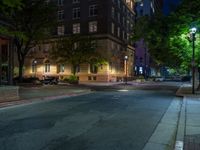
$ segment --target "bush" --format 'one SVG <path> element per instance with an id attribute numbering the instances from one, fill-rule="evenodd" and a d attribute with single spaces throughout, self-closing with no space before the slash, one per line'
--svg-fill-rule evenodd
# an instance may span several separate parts
<path id="1" fill-rule="evenodd" d="M 70 83 L 71 84 L 78 84 L 78 77 L 73 75 L 72 75 L 68 78 L 64 78 L 63 81 L 66 82 Z"/>

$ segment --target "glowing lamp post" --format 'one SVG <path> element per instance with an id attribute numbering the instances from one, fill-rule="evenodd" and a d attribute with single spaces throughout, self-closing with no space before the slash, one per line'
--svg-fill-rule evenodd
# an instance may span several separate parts
<path id="1" fill-rule="evenodd" d="M 128 56 L 126 56 L 124 57 L 125 63 L 125 73 L 126 75 L 125 84 L 127 84 L 128 76 L 128 67 L 127 69 L 128 65 L 128 61 L 127 63 L 128 59 Z"/>
<path id="2" fill-rule="evenodd" d="M 195 94 L 195 36 L 197 29 L 195 28 L 191 28 L 190 31 L 190 33 L 192 37 L 192 94 Z"/>

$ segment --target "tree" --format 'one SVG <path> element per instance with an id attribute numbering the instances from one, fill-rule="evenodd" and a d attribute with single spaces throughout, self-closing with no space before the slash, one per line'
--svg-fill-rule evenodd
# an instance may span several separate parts
<path id="1" fill-rule="evenodd" d="M 19 65 L 19 79 L 22 80 L 23 74 L 23 68 L 25 59 L 27 55 L 31 49 L 33 47 L 37 44 L 42 40 L 47 38 L 51 33 L 48 31 L 51 31 L 55 24 L 56 19 L 55 4 L 52 3 L 54 2 L 49 2 L 42 0 L 21 0 L 21 5 L 20 9 L 19 9 L 15 7 L 14 6 L 12 11 L 5 12 L 4 11 L 2 16 L 4 21 L 8 23 L 9 25 L 0 30 L 0 31 L 8 34 L 13 36 L 14 38 L 14 43 L 16 47 Z M 3 1 L 9 2 L 12 0 L 5 0 Z"/>
<path id="2" fill-rule="evenodd" d="M 55 42 L 53 47 L 50 53 L 50 56 L 55 60 L 60 63 L 69 63 L 72 65 L 73 69 L 73 75 L 77 74 L 76 73 L 76 70 L 79 65 L 83 63 L 91 63 L 97 65 L 101 63 L 104 63 L 104 61 L 103 57 L 101 57 L 100 53 L 96 51 L 97 45 L 94 39 L 90 37 L 76 35 L 74 36 L 68 37 L 64 37 L 59 39 Z"/>
<path id="3" fill-rule="evenodd" d="M 18 8 L 19 10 L 22 5 L 21 1 L 23 0 L 1 0 L 0 3 L 0 11 L 5 13 L 5 11 L 12 11 L 12 10 L 17 8 L 17 10 Z"/>
<path id="4" fill-rule="evenodd" d="M 147 17 L 141 18 L 136 25 L 137 28 L 140 28 L 142 25 L 142 31 L 135 31 L 136 33 L 135 38 L 137 39 L 143 37 L 145 41 L 148 45 L 150 53 L 157 62 L 165 65 L 170 67 L 188 70 L 191 65 L 192 45 L 189 39 L 189 31 L 190 27 L 195 26 L 200 29 L 200 10 L 199 12 L 200 3 L 196 0 L 191 1 L 187 0 L 183 0 L 182 2 L 174 12 L 171 12 L 168 16 L 160 15 L 162 14 L 157 14 L 151 18 Z M 200 40 L 198 35 L 196 38 L 196 49 L 200 49 Z M 200 52 L 196 50 L 196 62 L 200 63 Z"/>

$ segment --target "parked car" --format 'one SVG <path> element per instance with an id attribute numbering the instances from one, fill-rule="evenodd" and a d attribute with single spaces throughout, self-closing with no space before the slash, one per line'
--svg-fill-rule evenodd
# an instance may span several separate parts
<path id="1" fill-rule="evenodd" d="M 191 76 L 183 76 L 181 80 L 182 81 L 184 82 L 189 81 L 191 80 Z"/>
<path id="2" fill-rule="evenodd" d="M 44 78 L 44 80 L 40 81 L 44 84 L 48 84 L 53 85 L 54 83 L 54 85 L 58 84 L 58 78 L 56 77 L 48 77 Z"/>
<path id="3" fill-rule="evenodd" d="M 179 82 L 180 80 L 181 82 L 182 78 L 181 76 L 173 76 L 172 80 L 175 81 Z"/>

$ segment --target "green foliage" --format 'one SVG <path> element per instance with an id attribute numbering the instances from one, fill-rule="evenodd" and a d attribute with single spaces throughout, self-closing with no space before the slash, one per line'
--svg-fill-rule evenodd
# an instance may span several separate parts
<path id="1" fill-rule="evenodd" d="M 0 29 L 0 33 L 3 34 L 9 35 L 14 38 L 14 43 L 17 49 L 17 53 L 19 64 L 19 75 L 21 79 L 22 77 L 22 69 L 24 65 L 24 61 L 27 55 L 31 49 L 33 47 L 40 42 L 40 41 L 49 37 L 50 33 L 55 26 L 56 22 L 56 12 L 55 5 L 52 1 L 47 4 L 47 1 L 41 0 L 17 0 L 15 5 L 10 5 L 11 0 L 4 0 L 5 7 L 3 9 L 7 11 L 2 11 L 1 18 L 7 25 L 5 26 L 1 26 Z M 18 9 L 19 3 L 20 5 L 20 9 Z M 8 8 L 12 7 L 12 9 Z"/>
<path id="2" fill-rule="evenodd" d="M 70 63 L 72 66 L 74 71 L 73 72 L 74 76 L 76 72 L 76 67 L 83 63 L 90 63 L 95 64 L 104 63 L 104 59 L 101 56 L 99 52 L 97 52 L 96 47 L 97 49 L 97 45 L 93 38 L 84 36 L 76 35 L 69 37 L 64 37 L 55 42 L 53 48 L 50 52 L 51 57 L 55 60 L 60 63 Z"/>
<path id="3" fill-rule="evenodd" d="M 5 13 L 7 11 L 13 11 L 15 9 L 20 9 L 22 5 L 22 1 L 21 3 L 22 0 L 1 0 L 0 3 L 0 11 Z"/>
<path id="4" fill-rule="evenodd" d="M 143 17 L 139 19 L 136 25 L 135 35 L 133 36 L 133 40 L 135 41 L 142 38 L 144 39 L 151 55 L 158 64 L 162 64 L 177 69 L 186 70 L 191 67 L 192 49 L 192 43 L 189 39 L 189 29 L 194 26 L 200 29 L 200 13 L 199 8 L 200 8 L 200 4 L 198 0 L 188 1 L 190 0 L 184 0 L 181 4 L 176 10 L 176 11 L 172 13 L 168 16 L 160 15 L 162 14 L 157 14 L 151 18 L 147 16 Z M 197 33 L 195 42 L 196 50 L 195 56 L 197 65 L 200 65 L 200 38 L 199 33 L 200 35 L 200 30 Z"/>
<path id="5" fill-rule="evenodd" d="M 62 80 L 71 84 L 78 84 L 78 80 L 79 81 L 77 76 L 73 75 L 72 74 L 69 78 L 65 78 Z"/>

